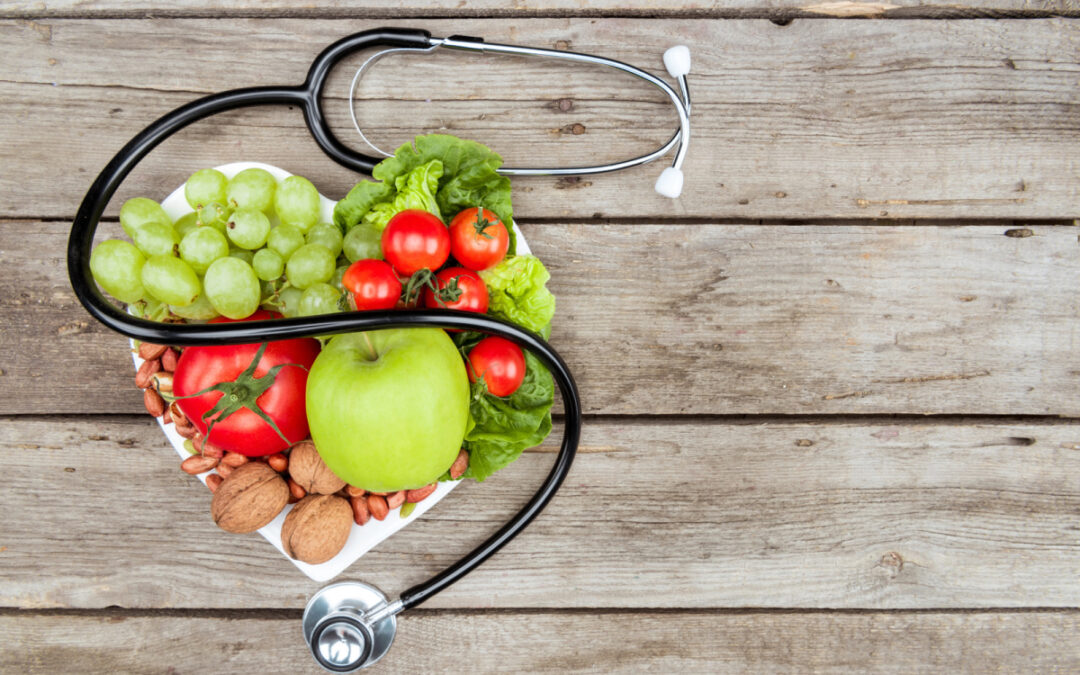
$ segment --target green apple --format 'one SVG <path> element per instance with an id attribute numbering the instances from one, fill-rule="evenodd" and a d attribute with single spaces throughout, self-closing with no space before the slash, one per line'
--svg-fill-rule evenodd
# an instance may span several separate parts
<path id="1" fill-rule="evenodd" d="M 339 335 L 331 339 L 312 365 L 307 381 L 306 404 L 312 438 L 322 459 L 335 474 L 350 484 L 376 493 L 418 488 L 436 481 L 453 463 L 461 447 L 469 415 L 470 389 L 463 359 L 447 334 L 437 327 L 382 330 Z"/>

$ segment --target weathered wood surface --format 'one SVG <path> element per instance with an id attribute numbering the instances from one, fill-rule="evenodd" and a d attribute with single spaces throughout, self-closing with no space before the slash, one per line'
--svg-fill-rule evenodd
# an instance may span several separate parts
<path id="1" fill-rule="evenodd" d="M 701 608 L 776 607 L 833 608 L 1076 607 L 1080 602 L 1076 514 L 1080 506 L 1080 425 L 996 422 L 760 423 L 656 422 L 608 419 L 585 424 L 582 453 L 558 496 L 530 528 L 473 574 L 431 600 L 428 606 L 447 608 Z M 219 532 L 209 517 L 210 495 L 200 483 L 178 470 L 178 459 L 149 417 L 4 418 L 0 449 L 6 518 L 0 521 L 0 606 L 25 608 L 300 608 L 316 587 L 259 536 Z M 435 509 L 361 559 L 343 576 L 365 579 L 392 593 L 420 582 L 478 544 L 524 503 L 551 463 L 554 441 L 544 451 L 532 452 L 483 484 L 467 483 Z"/>
<path id="2" fill-rule="evenodd" d="M 550 268 L 558 309 L 552 342 L 566 357 L 578 380 L 588 414 L 846 413 L 1080 414 L 1076 286 L 1080 273 L 1076 228 L 985 226 L 550 225 L 536 224 L 524 227 L 531 246 Z M 0 413 L 113 413 L 142 411 L 141 394 L 134 388 L 126 341 L 93 321 L 72 297 L 63 260 L 66 222 L 8 222 L 0 226 L 0 261 L 7 272 L 0 295 Z M 94 387 L 72 396 L 76 387 Z"/>
<path id="3" fill-rule="evenodd" d="M 901 613 L 820 614 L 760 613 L 492 613 L 420 612 L 403 615 L 393 648 L 378 666 L 378 673 L 457 672 L 481 673 L 536 672 L 638 673 L 643 672 L 872 672 L 890 673 L 955 672 L 1075 672 L 1080 666 L 1080 621 L 1076 612 L 1030 612 L 1005 614 Z M 79 673 L 175 673 L 260 672 L 320 673 L 301 638 L 299 613 L 278 618 L 196 616 L 50 615 L 12 613 L 0 616 L 0 670 L 28 675 L 65 672 L 76 663 Z"/>
<path id="4" fill-rule="evenodd" d="M 693 48 L 694 129 L 683 199 L 674 203 L 651 191 L 659 165 L 580 180 L 524 179 L 517 181 L 516 212 L 526 217 L 889 218 L 927 217 L 1074 218 L 1080 210 L 1072 151 L 1080 140 L 1076 78 L 1080 22 L 1066 19 L 998 21 L 796 21 L 785 27 L 762 20 L 518 19 L 469 21 L 466 28 L 491 40 L 565 47 L 611 56 L 659 70 L 661 53 L 677 35 Z M 159 115 L 202 94 L 245 85 L 300 82 L 317 50 L 346 32 L 384 24 L 386 20 L 161 20 L 13 20 L 0 25 L 6 55 L 0 74 L 0 142 L 20 168 L 0 174 L 0 216 L 70 217 L 93 178 L 127 139 Z M 433 57 L 394 57 L 376 67 L 362 89 L 362 114 L 376 141 L 391 147 L 423 131 L 445 130 L 488 142 L 513 163 L 566 165 L 594 159 L 625 158 L 667 138 L 675 121 L 660 92 L 600 70 L 517 59 L 480 59 L 466 53 Z M 243 158 L 267 161 L 308 176 L 330 196 L 341 197 L 356 178 L 320 153 L 295 111 L 260 109 L 231 113 L 195 125 L 164 144 L 136 171 L 118 196 L 163 195 L 196 168 Z M 343 137 L 353 139 L 344 99 L 351 74 L 343 65 L 331 83 L 328 113 Z M 463 31 L 459 20 L 421 22 L 437 35 Z"/>
<path id="5" fill-rule="evenodd" d="M 912 17 L 956 18 L 1026 16 L 1080 13 L 1080 5 L 1074 0 L 993 0 L 953 2 L 914 0 L 677 0 L 672 2 L 657 0 L 489 0 L 460 0 L 453 4 L 440 0 L 366 0 L 362 4 L 345 0 L 325 0 L 315 5 L 305 0 L 243 0 L 223 6 L 208 0 L 187 0 L 164 7 L 142 0 L 9 0 L 0 10 L 0 16 L 39 17 L 72 16 L 222 16 L 230 15 L 343 17 L 494 17 L 564 16 L 587 17 L 618 15 L 728 17 L 746 17 L 788 19 L 797 17 L 820 18 L 887 18 Z"/>

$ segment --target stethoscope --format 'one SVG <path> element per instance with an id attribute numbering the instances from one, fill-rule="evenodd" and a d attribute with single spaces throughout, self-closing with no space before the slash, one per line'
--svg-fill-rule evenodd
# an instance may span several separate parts
<path id="1" fill-rule="evenodd" d="M 493 535 L 451 566 L 391 600 L 376 587 L 357 582 L 334 583 L 318 591 L 309 601 L 303 616 L 303 632 L 317 663 L 330 672 L 349 672 L 374 664 L 388 651 L 396 631 L 396 614 L 417 606 L 467 574 L 516 536 L 543 510 L 562 483 L 572 463 L 580 439 L 581 409 L 577 387 L 564 360 L 543 338 L 512 323 L 484 315 L 450 310 L 369 311 L 241 323 L 203 324 L 166 324 L 133 317 L 106 299 L 92 278 L 89 262 L 95 231 L 108 202 L 133 168 L 159 143 L 193 122 L 227 110 L 258 105 L 297 105 L 303 110 L 308 128 L 323 151 L 340 165 L 368 175 L 380 159 L 350 150 L 331 132 L 323 112 L 321 98 L 328 73 L 340 60 L 359 50 L 377 46 L 390 47 L 371 56 L 359 69 L 351 85 L 350 108 L 354 124 L 362 135 L 352 102 L 357 83 L 367 69 L 385 54 L 402 51 L 430 52 L 439 48 L 553 58 L 611 67 L 653 83 L 670 97 L 678 113 L 680 127 L 668 142 L 653 152 L 618 163 L 570 168 L 502 168 L 499 173 L 516 176 L 593 174 L 624 169 L 657 159 L 678 145 L 673 164 L 662 172 L 655 185 L 657 192 L 673 199 L 680 194 L 683 180 L 681 168 L 688 147 L 690 102 L 686 78 L 690 65 L 689 50 L 683 46 L 670 48 L 663 57 L 670 74 L 677 80 L 681 93 L 650 73 L 614 60 L 572 52 L 486 43 L 479 38 L 456 36 L 437 39 L 424 30 L 384 28 L 353 34 L 329 46 L 314 61 L 302 86 L 242 88 L 210 95 L 180 107 L 157 120 L 126 144 L 93 182 L 74 219 L 68 245 L 68 271 L 76 297 L 93 317 L 116 332 L 137 340 L 176 345 L 237 344 L 379 329 L 429 326 L 482 332 L 507 338 L 535 354 L 551 372 L 562 397 L 565 421 L 562 443 L 551 470 L 530 501 Z"/>

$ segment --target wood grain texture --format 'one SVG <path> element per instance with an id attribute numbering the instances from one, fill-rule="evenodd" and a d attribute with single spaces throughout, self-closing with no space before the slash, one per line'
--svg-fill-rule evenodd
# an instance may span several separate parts
<path id="1" fill-rule="evenodd" d="M 1080 140 L 1080 91 L 1076 79 L 1080 21 L 1063 19 L 1000 21 L 796 21 L 784 27 L 762 20 L 513 19 L 421 22 L 435 34 L 469 31 L 496 40 L 595 52 L 655 69 L 675 34 L 693 49 L 694 132 L 683 199 L 674 203 L 651 191 L 659 165 L 580 180 L 518 179 L 516 213 L 526 217 L 893 218 L 923 217 L 1074 218 L 1080 210 L 1072 149 Z M 0 175 L 0 216 L 69 217 L 95 175 L 130 136 L 163 113 L 204 93 L 257 84 L 300 82 L 313 55 L 341 34 L 386 23 L 376 19 L 350 21 L 241 19 L 229 20 L 153 20 L 4 22 L 0 37 L 8 47 L 0 78 L 0 141 L 20 169 Z M 361 89 L 362 116 L 376 141 L 390 148 L 423 131 L 446 131 L 488 142 L 513 163 L 564 165 L 623 158 L 649 149 L 669 135 L 675 120 L 661 93 L 598 69 L 444 53 L 437 57 L 394 57 L 377 67 Z M 117 197 L 162 196 L 196 168 L 239 159 L 265 160 L 309 177 L 330 196 L 342 196 L 356 178 L 324 157 L 307 134 L 296 110 L 261 109 L 231 113 L 195 125 L 164 144 L 132 175 Z M 328 114 L 342 136 L 352 140 L 344 97 L 351 73 L 344 64 L 330 84 Z"/>
<path id="2" fill-rule="evenodd" d="M 402 615 L 394 646 L 377 668 L 384 673 L 450 672 L 489 673 L 526 672 L 638 673 L 643 672 L 867 672 L 897 673 L 940 672 L 1070 672 L 1080 668 L 1080 623 L 1075 612 L 1036 612 L 1012 614 L 873 613 L 832 615 L 767 613 L 723 614 L 697 613 L 429 613 L 422 610 Z M 5 641 L 0 644 L 0 669 L 27 675 L 63 672 L 73 663 L 84 673 L 255 672 L 320 673 L 303 643 L 298 612 L 295 617 L 260 618 L 86 616 L 18 614 L 0 616 Z"/>
<path id="3" fill-rule="evenodd" d="M 560 493 L 531 527 L 477 571 L 424 605 L 439 608 L 701 608 L 776 607 L 832 608 L 1075 607 L 1080 603 L 1076 514 L 1080 506 L 1080 425 L 907 421 L 877 424 L 654 422 L 604 419 L 585 424 L 581 453 Z M 5 467 L 4 518 L 0 524 L 0 608 L 300 608 L 316 587 L 259 536 L 221 533 L 209 518 L 210 493 L 178 468 L 179 461 L 149 417 L 5 418 L 0 426 L 0 466 Z M 366 580 L 393 594 L 429 577 L 482 541 L 524 503 L 551 463 L 555 439 L 545 451 L 531 452 L 483 484 L 467 483 L 426 515 L 358 561 L 344 576 Z"/>
<path id="4" fill-rule="evenodd" d="M 1031 227 L 1029 237 L 1006 236 L 1007 226 L 691 225 L 525 225 L 528 242 L 549 267 L 558 307 L 552 341 L 569 362 L 581 389 L 585 412 L 598 414 L 871 413 L 1080 414 L 1076 288 L 1080 268 L 1075 227 Z M 63 258 L 68 224 L 60 222 L 8 222 L 0 226 L 0 261 L 8 273 L 0 282 L 0 413 L 114 413 L 142 411 L 141 394 L 134 388 L 126 341 L 93 321 L 72 297 Z M 64 393 L 83 387 L 93 387 L 93 396 Z"/>

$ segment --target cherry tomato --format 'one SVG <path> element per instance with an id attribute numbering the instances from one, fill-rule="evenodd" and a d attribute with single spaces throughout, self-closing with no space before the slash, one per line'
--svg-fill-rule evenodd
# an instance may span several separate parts
<path id="1" fill-rule="evenodd" d="M 467 356 L 467 370 L 470 381 L 474 382 L 483 377 L 489 393 L 495 396 L 504 397 L 511 395 L 520 387 L 525 377 L 526 369 L 524 355 L 519 346 L 508 340 L 494 335 L 483 339 L 470 350 Z"/>
<path id="2" fill-rule="evenodd" d="M 219 447 L 249 456 L 262 456 L 281 451 L 309 436 L 305 402 L 308 371 L 320 350 L 318 341 L 308 338 L 268 342 L 253 374 L 256 392 L 259 386 L 269 386 L 251 402 L 272 419 L 285 438 L 255 412 L 243 406 L 222 419 L 217 417 L 207 439 Z M 190 396 L 211 386 L 222 385 L 227 388 L 238 380 L 254 360 L 263 343 L 257 344 L 193 346 L 184 349 L 174 373 L 173 388 L 176 396 Z M 177 404 L 200 433 L 207 434 L 208 423 L 201 417 L 213 408 L 226 393 L 219 391 L 211 391 L 199 396 L 178 399 Z M 261 309 L 243 321 L 271 319 L 279 316 Z M 262 380 L 272 367 L 283 365 L 271 381 Z M 247 392 L 239 390 L 235 392 L 243 401 L 245 395 L 252 393 L 250 387 Z M 228 319 L 217 318 L 212 323 L 232 322 Z"/>
<path id="3" fill-rule="evenodd" d="M 458 300 L 452 300 L 444 299 L 441 304 L 431 289 L 424 290 L 424 305 L 429 308 L 445 308 L 480 313 L 486 313 L 488 309 L 489 295 L 485 284 L 476 272 L 460 267 L 451 267 L 436 273 L 436 282 L 439 289 L 456 288 L 459 293 Z"/>
<path id="4" fill-rule="evenodd" d="M 449 256 L 451 245 L 449 231 L 439 218 L 426 211 L 415 209 L 408 209 L 398 213 L 390 220 L 383 232 L 381 242 L 384 257 L 402 277 L 408 277 L 424 267 L 433 271 L 444 265 Z"/>
<path id="5" fill-rule="evenodd" d="M 474 270 L 488 269 L 499 263 L 506 255 L 509 243 L 507 228 L 491 210 L 478 208 L 471 208 L 458 213 L 450 224 L 451 249 L 452 255 L 462 266 Z"/>
<path id="6" fill-rule="evenodd" d="M 351 264 L 342 277 L 342 287 L 352 293 L 356 309 L 363 310 L 391 309 L 396 306 L 402 292 L 402 284 L 389 263 L 375 259 L 362 259 Z"/>

